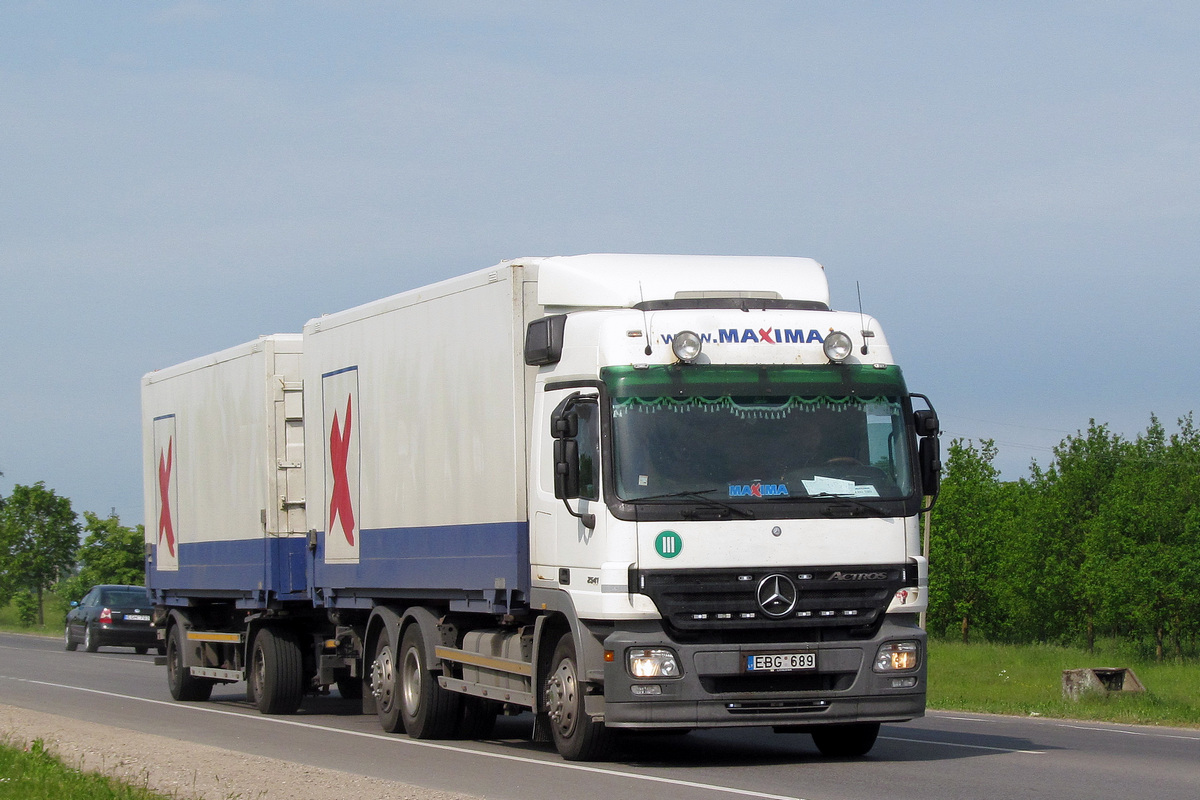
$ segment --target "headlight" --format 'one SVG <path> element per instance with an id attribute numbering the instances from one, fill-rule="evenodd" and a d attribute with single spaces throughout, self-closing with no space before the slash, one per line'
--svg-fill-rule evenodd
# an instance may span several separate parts
<path id="1" fill-rule="evenodd" d="M 823 348 L 825 354 L 830 361 L 839 363 L 849 356 L 853 349 L 853 343 L 849 335 L 840 331 L 833 331 L 824 339 Z"/>
<path id="2" fill-rule="evenodd" d="M 679 332 L 673 337 L 671 345 L 673 354 L 681 361 L 689 363 L 700 355 L 702 348 L 702 343 L 700 338 L 695 332 L 685 330 Z"/>
<path id="3" fill-rule="evenodd" d="M 628 668 L 631 675 L 636 678 L 671 678 L 680 676 L 680 672 L 676 656 L 671 650 L 659 648 L 635 649 L 628 650 Z"/>
<path id="4" fill-rule="evenodd" d="M 873 667 L 876 672 L 889 672 L 915 669 L 919 662 L 919 647 L 917 641 L 900 641 L 886 643 L 880 647 Z"/>

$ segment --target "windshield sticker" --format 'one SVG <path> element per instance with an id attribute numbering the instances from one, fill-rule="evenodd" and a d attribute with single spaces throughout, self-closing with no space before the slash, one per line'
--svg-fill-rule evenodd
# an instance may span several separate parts
<path id="1" fill-rule="evenodd" d="M 760 481 L 744 484 L 738 483 L 729 485 L 729 497 L 750 497 L 754 498 L 771 497 L 781 497 L 790 496 L 787 485 L 782 483 L 776 484 L 766 484 Z"/>
<path id="2" fill-rule="evenodd" d="M 859 485 L 853 481 L 818 476 L 811 480 L 801 480 L 808 494 L 817 496 L 828 495 L 855 497 L 879 497 L 879 493 L 875 486 L 869 484 Z"/>

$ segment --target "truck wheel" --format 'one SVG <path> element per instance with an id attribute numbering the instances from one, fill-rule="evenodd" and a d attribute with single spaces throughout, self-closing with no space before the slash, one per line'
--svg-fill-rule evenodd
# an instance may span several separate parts
<path id="1" fill-rule="evenodd" d="M 822 754 L 828 757 L 860 757 L 870 751 L 874 745 L 880 729 L 880 723 L 854 723 L 823 726 L 813 729 L 811 734 L 815 744 Z"/>
<path id="2" fill-rule="evenodd" d="M 603 759 L 612 746 L 612 732 L 604 727 L 603 723 L 594 721 L 584 713 L 584 687 L 580 681 L 578 664 L 573 637 L 569 632 L 562 636 L 555 649 L 549 674 L 544 687 L 544 697 L 552 735 L 556 748 L 564 759 L 572 761 L 589 761 Z"/>
<path id="3" fill-rule="evenodd" d="M 404 732 L 404 726 L 400 711 L 398 679 L 394 647 L 391 642 L 389 632 L 385 629 L 380 632 L 375 647 L 375 654 L 371 664 L 370 689 L 375 699 L 377 716 L 384 731 L 391 733 Z"/>
<path id="4" fill-rule="evenodd" d="M 97 652 L 99 645 L 97 640 L 90 625 L 85 625 L 84 642 L 83 642 L 85 651 L 91 653 Z"/>
<path id="5" fill-rule="evenodd" d="M 184 639 L 184 630 L 182 625 L 175 625 L 171 629 L 166 648 L 166 654 L 169 689 L 172 697 L 178 701 L 203 701 L 210 697 L 213 686 L 213 681 L 193 677 L 183 663 Z"/>
<path id="6" fill-rule="evenodd" d="M 77 648 L 77 644 L 71 638 L 69 625 L 65 628 L 64 641 L 65 650 L 70 651 L 75 651 Z"/>
<path id="7" fill-rule="evenodd" d="M 352 676 L 347 668 L 346 670 L 337 670 L 335 681 L 338 691 L 342 698 L 353 700 L 361 700 L 363 693 L 363 682 L 361 678 Z"/>
<path id="8" fill-rule="evenodd" d="M 461 696 L 443 689 L 427 666 L 424 640 L 418 624 L 413 624 L 406 629 L 402 638 L 399 674 L 401 716 L 408 734 L 415 739 L 439 739 L 453 736 L 458 720 Z"/>
<path id="9" fill-rule="evenodd" d="M 298 642 L 290 631 L 268 627 L 261 630 L 254 640 L 249 678 L 253 683 L 253 690 L 259 710 L 265 714 L 292 714 L 299 708 L 303 697 L 303 660 Z"/>

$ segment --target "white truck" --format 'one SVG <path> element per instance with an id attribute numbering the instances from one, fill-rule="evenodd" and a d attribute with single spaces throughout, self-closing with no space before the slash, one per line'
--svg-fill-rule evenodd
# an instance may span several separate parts
<path id="1" fill-rule="evenodd" d="M 153 593 L 171 694 L 176 700 L 207 700 L 215 683 L 243 681 L 263 713 L 294 713 L 306 694 L 337 690 L 377 716 L 383 728 L 418 738 L 486 737 L 499 713 L 533 712 L 533 734 L 573 761 L 603 758 L 616 731 L 755 726 L 810 733 L 824 754 L 861 755 L 872 747 L 881 723 L 922 716 L 926 697 L 925 636 L 917 621 L 927 602 L 927 564 L 920 547 L 919 515 L 937 494 L 938 419 L 925 398 L 909 393 L 878 323 L 863 313 L 831 311 L 823 267 L 808 258 L 595 255 L 520 259 L 310 321 L 300 334 L 271 336 L 144 376 L 142 385 L 148 585 Z"/>

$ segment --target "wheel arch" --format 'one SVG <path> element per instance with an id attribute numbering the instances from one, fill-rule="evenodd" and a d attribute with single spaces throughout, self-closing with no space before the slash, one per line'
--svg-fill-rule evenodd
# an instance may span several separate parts
<path id="1" fill-rule="evenodd" d="M 587 668 L 582 669 L 581 680 L 588 684 L 603 685 L 603 642 L 594 635 L 579 618 L 570 595 L 563 591 L 548 590 L 539 594 L 538 602 L 545 612 L 535 624 L 534 661 L 537 668 L 537 678 L 535 682 L 536 712 L 545 710 L 544 684 L 550 670 L 554 652 L 558 642 L 565 633 L 571 634 L 580 665 L 601 665 L 590 674 Z"/>

